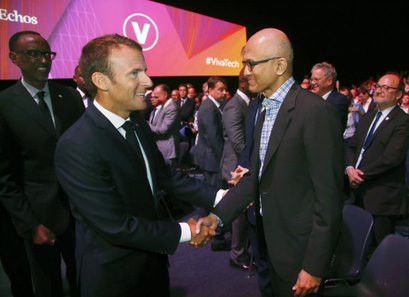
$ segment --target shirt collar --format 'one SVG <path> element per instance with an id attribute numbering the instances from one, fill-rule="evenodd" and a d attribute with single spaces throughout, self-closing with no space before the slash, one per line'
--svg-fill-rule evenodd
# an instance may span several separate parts
<path id="1" fill-rule="evenodd" d="M 397 106 L 395 105 L 392 106 L 387 108 L 381 111 L 379 112 L 381 112 L 383 117 L 385 117 Z"/>
<path id="2" fill-rule="evenodd" d="M 220 107 L 220 103 L 214 99 L 211 95 L 208 95 L 208 99 L 210 99 L 216 106 L 218 109 Z"/>
<path id="3" fill-rule="evenodd" d="M 77 86 L 76 90 L 81 94 L 79 95 L 83 98 L 86 98 L 87 97 L 85 93 L 79 88 Z"/>
<path id="4" fill-rule="evenodd" d="M 248 106 L 250 102 L 250 99 L 245 93 L 238 89 L 237 88 L 237 92 L 241 98 L 245 101 Z"/>
<path id="5" fill-rule="evenodd" d="M 128 120 L 130 120 L 129 116 L 126 120 L 121 117 L 118 115 L 108 110 L 98 103 L 98 101 L 94 100 L 93 102 L 95 107 L 111 122 L 113 126 L 117 129 L 121 128 L 124 123 Z"/>
<path id="6" fill-rule="evenodd" d="M 290 77 L 287 81 L 282 84 L 268 99 L 271 99 L 279 101 L 281 103 L 283 102 L 290 89 L 295 82 L 294 78 L 292 77 Z"/>
<path id="7" fill-rule="evenodd" d="M 330 91 L 323 95 L 322 98 L 325 100 L 327 100 L 332 91 L 331 89 Z"/>
<path id="8" fill-rule="evenodd" d="M 48 83 L 47 81 L 43 89 L 38 89 L 28 83 L 24 80 L 24 77 L 22 77 L 21 80 L 22 85 L 24 86 L 32 97 L 35 97 L 39 91 L 44 91 L 46 96 L 48 93 L 49 95 L 49 90 Z"/>

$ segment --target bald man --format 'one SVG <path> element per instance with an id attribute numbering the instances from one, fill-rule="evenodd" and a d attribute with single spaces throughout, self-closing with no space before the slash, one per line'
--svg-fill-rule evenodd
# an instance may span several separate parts
<path id="1" fill-rule="evenodd" d="M 276 29 L 269 28 L 260 31 L 250 38 L 243 52 L 244 75 L 248 78 L 249 90 L 254 93 L 262 93 L 265 97 L 254 134 L 254 142 L 249 171 L 236 186 L 229 191 L 216 207 L 214 214 L 218 216 L 223 224 L 228 224 L 253 201 L 257 209 L 257 225 L 259 241 L 265 240 L 272 286 L 274 296 L 303 296 L 317 291 L 322 278 L 327 275 L 331 258 L 341 227 L 343 152 L 339 124 L 331 106 L 316 95 L 301 88 L 292 78 L 293 53 L 290 41 L 284 33 Z M 218 220 L 211 214 L 207 219 L 202 219 L 202 223 L 215 226 Z"/>

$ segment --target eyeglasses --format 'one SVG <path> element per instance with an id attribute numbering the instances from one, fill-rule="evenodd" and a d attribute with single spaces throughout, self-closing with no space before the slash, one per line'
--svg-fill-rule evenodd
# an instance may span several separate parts
<path id="1" fill-rule="evenodd" d="M 254 67 L 260 64 L 262 64 L 268 62 L 268 61 L 281 58 L 282 57 L 272 57 L 270 58 L 269 58 L 257 61 L 250 60 L 244 61 L 242 61 L 243 64 L 246 68 L 247 66 L 250 71 L 253 71 Z"/>
<path id="2" fill-rule="evenodd" d="M 378 88 L 382 89 L 382 91 L 388 92 L 390 90 L 398 90 L 399 88 L 387 86 L 388 85 L 383 85 L 375 84 L 375 89 L 379 89 Z"/>
<path id="3" fill-rule="evenodd" d="M 27 50 L 25 51 L 19 51 L 15 53 L 18 53 L 23 54 L 30 57 L 34 59 L 39 59 L 42 57 L 47 58 L 45 59 L 53 60 L 56 56 L 57 53 L 55 52 L 48 52 L 36 50 Z"/>

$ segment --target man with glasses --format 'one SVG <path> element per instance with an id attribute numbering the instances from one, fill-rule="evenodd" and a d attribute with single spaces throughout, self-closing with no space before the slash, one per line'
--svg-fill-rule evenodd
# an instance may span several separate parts
<path id="1" fill-rule="evenodd" d="M 409 142 L 409 116 L 402 111 L 397 104 L 402 95 L 403 85 L 400 75 L 396 73 L 387 73 L 381 77 L 377 83 L 373 99 L 378 108 L 362 118 L 346 152 L 346 173 L 351 187 L 354 191 L 355 204 L 369 211 L 373 215 L 376 244 L 380 243 L 385 236 L 394 232 L 396 220 L 402 215 L 407 215 L 408 210 L 405 181 L 405 160 Z"/>
<path id="2" fill-rule="evenodd" d="M 63 296 L 61 273 L 61 254 L 67 266 L 67 274 L 72 296 L 78 296 L 75 282 L 74 229 L 67 198 L 57 181 L 54 166 L 54 153 L 58 137 L 79 118 L 84 109 L 80 96 L 74 90 L 47 80 L 56 53 L 52 52 L 48 43 L 39 33 L 31 31 L 23 31 L 15 34 L 9 40 L 9 56 L 12 62 L 20 68 L 22 77 L 16 84 L 0 93 L 0 199 L 9 213 L 19 234 L 24 238 L 36 296 L 47 297 Z"/>
<path id="3" fill-rule="evenodd" d="M 334 66 L 326 62 L 322 62 L 314 65 L 311 71 L 311 87 L 310 91 L 320 96 L 333 107 L 337 114 L 341 127 L 343 133 L 346 127 L 347 122 L 348 108 L 349 103 L 347 98 L 343 95 L 338 92 L 336 88 L 337 74 Z"/>
<path id="4" fill-rule="evenodd" d="M 328 272 L 331 259 L 339 234 L 341 223 L 343 152 L 342 137 L 335 111 L 319 97 L 297 85 L 292 75 L 293 67 L 293 52 L 291 44 L 285 33 L 269 27 L 258 32 L 249 39 L 243 52 L 244 74 L 248 80 L 251 93 L 262 93 L 264 98 L 255 128 L 252 152 L 249 171 L 236 186 L 232 188 L 217 205 L 214 211 L 223 224 L 227 224 L 240 214 L 253 201 L 255 206 L 257 230 L 260 246 L 264 242 L 268 261 L 273 296 L 304 296 L 318 290 L 321 280 Z M 217 219 L 211 215 L 207 218 L 199 221 L 213 227 L 219 223 Z"/>

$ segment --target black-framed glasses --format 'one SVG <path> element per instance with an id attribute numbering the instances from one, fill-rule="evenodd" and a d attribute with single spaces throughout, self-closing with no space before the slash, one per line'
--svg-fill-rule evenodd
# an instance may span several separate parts
<path id="1" fill-rule="evenodd" d="M 56 52 L 52 52 L 36 50 L 27 50 L 25 51 L 17 51 L 16 53 L 24 54 L 25 55 L 30 57 L 34 59 L 39 59 L 42 57 L 47 58 L 45 59 L 53 60 L 56 56 L 57 53 Z"/>
<path id="2" fill-rule="evenodd" d="M 249 69 L 251 71 L 253 71 L 254 67 L 260 64 L 262 64 L 272 60 L 282 58 L 280 57 L 271 57 L 266 59 L 255 61 L 252 60 L 242 61 L 243 65 Z"/>
<path id="3" fill-rule="evenodd" d="M 389 92 L 387 91 L 393 90 L 397 90 L 400 88 L 388 86 L 387 85 L 383 85 L 375 84 L 375 89 L 379 89 L 379 88 L 383 90 L 381 91 Z"/>

